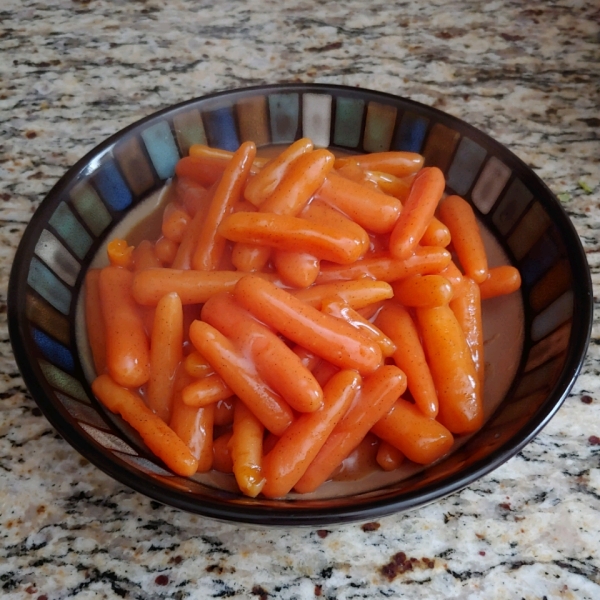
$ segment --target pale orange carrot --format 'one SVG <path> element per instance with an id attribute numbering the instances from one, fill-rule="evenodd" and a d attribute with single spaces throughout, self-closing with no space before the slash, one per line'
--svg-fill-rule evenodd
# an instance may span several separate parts
<path id="1" fill-rule="evenodd" d="M 392 284 L 395 299 L 400 303 L 409 307 L 424 307 L 439 306 L 447 303 L 452 299 L 454 291 L 451 283 L 444 276 L 433 274 L 428 275 L 413 275 L 396 282 Z"/>
<path id="2" fill-rule="evenodd" d="M 488 276 L 484 281 L 479 284 L 481 295 L 481 299 L 486 299 L 502 295 L 506 295 L 517 291 L 521 285 L 521 277 L 519 272 L 515 267 L 507 265 L 496 267 L 488 269 Z"/>

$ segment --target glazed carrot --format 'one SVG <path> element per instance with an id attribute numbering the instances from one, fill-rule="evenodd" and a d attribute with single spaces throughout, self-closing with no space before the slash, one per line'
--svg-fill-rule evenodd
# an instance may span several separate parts
<path id="1" fill-rule="evenodd" d="M 410 307 L 424 307 L 439 306 L 448 303 L 453 296 L 453 288 L 451 283 L 447 279 L 440 275 L 431 274 L 429 275 L 413 275 L 399 281 L 393 283 L 394 298 L 403 305 Z"/>
<path id="2" fill-rule="evenodd" d="M 102 315 L 102 311 L 99 293 L 99 283 L 100 269 L 91 269 L 86 273 L 85 282 L 85 303 L 86 325 L 89 346 L 91 351 L 95 369 L 97 375 L 104 373 L 106 368 L 106 346 L 105 327 Z"/>
<path id="3" fill-rule="evenodd" d="M 162 265 L 167 266 L 171 266 L 176 257 L 179 245 L 164 237 L 161 237 L 156 241 L 154 249 L 155 255 Z"/>
<path id="4" fill-rule="evenodd" d="M 392 287 L 384 281 L 377 281 L 365 278 L 360 280 L 343 281 L 314 285 L 308 288 L 301 290 L 295 290 L 291 292 L 296 298 L 320 310 L 324 299 L 337 296 L 352 308 L 357 310 L 378 302 L 393 297 L 393 292 Z"/>
<path id="5" fill-rule="evenodd" d="M 323 388 L 333 376 L 341 370 L 336 366 L 329 362 L 325 360 L 321 360 L 313 369 L 313 374 L 315 378 L 321 386 Z"/>
<path id="6" fill-rule="evenodd" d="M 229 425 L 233 423 L 234 403 L 235 398 L 233 397 L 218 402 L 213 406 L 215 406 L 214 417 L 214 422 L 215 426 L 224 426 Z"/>
<path id="7" fill-rule="evenodd" d="M 281 250 L 305 252 L 319 258 L 342 264 L 351 264 L 366 253 L 370 241 L 367 234 L 359 225 L 354 225 L 352 235 L 325 224 L 321 224 L 297 217 L 258 212 L 252 213 L 237 212 L 225 218 L 219 228 L 219 235 L 234 242 L 264 245 Z"/>
<path id="8" fill-rule="evenodd" d="M 293 342 L 300 344 L 339 367 L 356 369 L 362 373 L 370 373 L 380 366 L 382 362 L 381 350 L 378 345 L 346 323 L 324 314 L 271 283 L 255 276 L 246 276 L 237 283 L 234 289 L 236 301 L 262 321 L 274 328 Z"/>
<path id="9" fill-rule="evenodd" d="M 381 191 L 396 198 L 402 202 L 405 202 L 410 192 L 410 189 L 414 180 L 414 174 L 403 177 L 399 177 L 380 171 L 369 170 L 368 174 L 370 179 L 376 183 Z"/>
<path id="10" fill-rule="evenodd" d="M 164 296 L 157 304 L 151 338 L 150 361 L 150 376 L 148 382 L 146 399 L 149 407 L 153 411 L 166 422 L 169 422 L 171 411 L 174 377 L 182 357 L 183 331 L 183 313 L 181 301 L 178 295 L 173 292 Z"/>
<path id="11" fill-rule="evenodd" d="M 233 465 L 233 472 L 238 486 L 243 493 L 250 497 L 256 497 L 264 487 L 266 480 L 262 472 L 262 457 L 264 426 L 246 406 L 243 402 L 238 400 L 235 404 L 233 427 L 233 434 L 228 443 Z"/>
<path id="12" fill-rule="evenodd" d="M 195 347 L 207 360 L 213 368 L 240 399 L 242 399 L 268 430 L 279 435 L 288 427 L 293 420 L 293 413 L 287 404 L 258 378 L 255 368 L 248 361 L 234 346 L 228 339 L 211 326 L 201 321 L 195 320 L 190 327 L 190 338 Z"/>
<path id="13" fill-rule="evenodd" d="M 357 161 L 350 160 L 340 167 L 335 169 L 338 174 L 348 179 L 378 192 L 381 191 L 376 181 L 373 180 L 370 176 L 370 172 L 361 167 Z"/>
<path id="14" fill-rule="evenodd" d="M 463 275 L 454 262 L 450 261 L 446 267 L 442 270 L 441 270 L 439 274 L 448 280 L 451 284 L 455 293 L 457 292 L 462 284 Z"/>
<path id="15" fill-rule="evenodd" d="M 260 206 L 260 211 L 282 215 L 290 215 L 294 216 L 298 214 L 322 185 L 327 175 L 333 167 L 334 155 L 326 149 L 320 149 L 301 154 L 291 163 L 274 191 L 264 201 Z"/>
<path id="16" fill-rule="evenodd" d="M 309 351 L 301 346 L 296 344 L 296 345 L 292 347 L 292 351 L 299 357 L 301 362 L 306 368 L 312 372 L 313 370 L 321 360 L 317 355 Z"/>
<path id="17" fill-rule="evenodd" d="M 157 256 L 153 244 L 147 240 L 143 240 L 135 247 L 132 253 L 132 261 L 131 268 L 136 271 L 148 268 L 156 268 L 161 267 L 161 262 Z"/>
<path id="18" fill-rule="evenodd" d="M 271 247 L 252 244 L 238 243 L 233 244 L 231 261 L 238 271 L 249 272 L 254 272 L 263 270 L 271 257 Z"/>
<path id="19" fill-rule="evenodd" d="M 514 267 L 507 265 L 496 267 L 488 269 L 488 276 L 484 281 L 479 284 L 482 300 L 502 295 L 507 295 L 519 289 L 521 285 L 521 277 L 519 271 Z"/>
<path id="20" fill-rule="evenodd" d="M 131 293 L 133 274 L 126 269 L 113 266 L 102 268 L 99 278 L 99 290 L 106 335 L 106 361 L 109 374 L 120 385 L 128 387 L 136 387 L 145 384 L 150 375 L 149 365 L 150 361 L 150 344 L 144 328 L 144 324 Z"/>
<path id="21" fill-rule="evenodd" d="M 451 432 L 436 420 L 424 416 L 418 408 L 404 399 L 399 398 L 388 413 L 374 425 L 371 431 L 380 438 L 397 448 L 410 460 L 418 464 L 428 465 L 437 460 L 449 452 L 452 447 L 454 440 Z"/>
<path id="22" fill-rule="evenodd" d="M 209 195 L 209 186 L 205 186 L 197 183 L 190 178 L 182 177 L 176 177 L 174 184 L 174 203 L 184 209 L 192 219 L 201 207 L 207 204 L 207 199 Z"/>
<path id="23" fill-rule="evenodd" d="M 225 248 L 226 240 L 218 231 L 219 226 L 235 204 L 241 199 L 244 186 L 250 171 L 251 164 L 256 154 L 256 147 L 253 142 L 244 142 L 233 155 L 217 185 L 200 231 L 192 258 L 192 267 L 198 270 L 209 271 L 217 269 Z"/>
<path id="24" fill-rule="evenodd" d="M 353 370 L 343 370 L 333 376 L 324 388 L 324 401 L 320 409 L 312 413 L 306 413 L 298 417 L 282 435 L 273 448 L 263 459 L 263 472 L 266 478 L 266 482 L 262 492 L 268 498 L 282 497 L 296 485 L 335 427 L 339 422 L 358 393 L 361 382 L 360 374 Z"/>
<path id="25" fill-rule="evenodd" d="M 321 284 L 333 281 L 350 280 L 368 277 L 390 283 L 415 274 L 427 274 L 438 273 L 448 265 L 451 259 L 451 255 L 446 249 L 435 247 L 417 247 L 412 255 L 406 259 L 398 259 L 393 257 L 388 253 L 364 258 L 350 265 L 333 265 L 325 263 L 321 263 L 321 272 L 317 278 L 316 283 Z"/>
<path id="26" fill-rule="evenodd" d="M 343 177 L 335 172 L 330 172 L 321 188 L 316 193 L 315 197 L 332 205 L 364 228 L 375 233 L 388 233 L 393 229 L 401 210 L 401 204 L 397 199 Z"/>
<path id="27" fill-rule="evenodd" d="M 273 254 L 273 264 L 282 281 L 287 285 L 297 288 L 307 288 L 313 284 L 320 270 L 320 261 L 309 253 L 280 250 L 276 250 Z"/>
<path id="28" fill-rule="evenodd" d="M 232 435 L 232 431 L 229 431 L 216 438 L 213 443 L 213 468 L 219 472 L 228 473 L 233 473 L 233 462 L 229 446 Z"/>
<path id="29" fill-rule="evenodd" d="M 381 330 L 342 300 L 337 296 L 323 300 L 321 311 L 327 314 L 342 319 L 347 322 L 357 330 L 362 332 L 375 341 L 380 347 L 384 358 L 392 356 L 396 349 L 394 342 L 388 337 Z"/>
<path id="30" fill-rule="evenodd" d="M 335 168 L 339 168 L 350 161 L 355 161 L 362 167 L 368 170 L 375 171 L 381 171 L 399 177 L 404 177 L 417 172 L 422 168 L 424 160 L 423 156 L 415 153 L 398 151 L 388 151 L 359 155 L 355 155 L 348 157 L 341 157 L 336 159 Z"/>
<path id="31" fill-rule="evenodd" d="M 416 247 L 426 230 L 433 216 L 444 191 L 445 183 L 443 173 L 436 167 L 425 167 L 416 176 L 407 199 L 403 206 L 402 211 L 392 231 L 389 244 L 391 253 L 395 258 L 404 259 L 409 257 Z"/>
<path id="32" fill-rule="evenodd" d="M 329 478 L 338 465 L 356 448 L 369 431 L 389 410 L 406 388 L 406 376 L 400 369 L 391 365 L 386 365 L 364 379 L 363 384 L 355 400 L 327 438 L 319 451 L 295 486 L 296 491 L 302 493 L 312 492 Z"/>
<path id="33" fill-rule="evenodd" d="M 201 378 L 194 380 L 181 391 L 181 397 L 184 404 L 188 406 L 198 408 L 215 404 L 219 401 L 233 397 L 233 392 L 216 373 L 211 373 Z"/>
<path id="34" fill-rule="evenodd" d="M 459 323 L 467 341 L 476 370 L 478 374 L 481 386 L 483 386 L 484 380 L 484 369 L 485 365 L 484 354 L 484 343 L 480 288 L 470 277 L 464 277 L 458 292 L 450 303 L 450 307 L 454 313 Z"/>
<path id="35" fill-rule="evenodd" d="M 189 150 L 189 156 L 196 158 L 211 158 L 217 160 L 221 160 L 224 165 L 230 163 L 235 153 L 230 151 L 201 144 L 193 144 Z M 257 172 L 266 165 L 269 159 L 262 157 L 255 157 L 252 164 L 252 173 Z"/>
<path id="36" fill-rule="evenodd" d="M 438 307 L 416 309 L 416 314 L 425 352 L 438 395 L 439 405 L 438 421 L 454 433 L 459 434 L 473 432 L 483 424 L 483 406 L 478 375 L 465 336 L 455 315 L 448 305 Z"/>
<path id="37" fill-rule="evenodd" d="M 302 363 L 299 357 L 270 329 L 258 321 L 246 310 L 240 307 L 230 293 L 215 294 L 203 305 L 201 316 L 203 321 L 214 327 L 233 342 L 252 362 L 261 378 L 273 389 L 280 394 L 291 407 L 301 412 L 311 412 L 319 408 L 322 402 L 322 390 L 312 374 Z"/>
<path id="38" fill-rule="evenodd" d="M 420 244 L 424 246 L 430 246 L 447 247 L 450 243 L 452 239 L 451 233 L 447 226 L 434 216 L 429 223 L 423 235 L 420 240 Z"/>
<path id="39" fill-rule="evenodd" d="M 284 150 L 276 157 L 267 162 L 259 172 L 249 179 L 244 191 L 244 197 L 250 202 L 256 206 L 260 205 L 273 193 L 288 170 L 292 162 L 301 155 L 310 152 L 313 148 L 313 142 L 307 138 L 301 138 L 293 143 Z"/>
<path id="40" fill-rule="evenodd" d="M 405 308 L 395 302 L 386 302 L 377 316 L 375 323 L 395 344 L 396 350 L 392 356 L 396 365 L 407 375 L 408 387 L 418 407 L 425 416 L 435 418 L 438 412 L 438 400 L 434 382 L 421 343 L 419 333 L 411 316 Z"/>
<path id="41" fill-rule="evenodd" d="M 157 456 L 172 470 L 179 475 L 186 477 L 194 474 L 198 466 L 198 462 L 186 445 L 165 422 L 152 412 L 138 395 L 119 385 L 108 375 L 104 374 L 95 379 L 92 385 L 92 389 L 97 398 L 112 412 L 117 413 L 138 432 L 150 450 Z"/>
<path id="42" fill-rule="evenodd" d="M 193 351 L 185 357 L 182 364 L 187 374 L 195 378 L 202 378 L 214 372 L 209 363 L 197 351 Z"/>
<path id="43" fill-rule="evenodd" d="M 452 195 L 445 198 L 439 205 L 439 218 L 450 230 L 453 246 L 464 272 L 477 283 L 481 283 L 486 280 L 488 273 L 487 257 L 480 231 L 473 209 L 462 197 Z"/>
<path id="44" fill-rule="evenodd" d="M 134 247 L 129 245 L 125 239 L 112 239 L 107 246 L 107 251 L 108 259 L 111 265 L 114 266 L 126 268 L 130 268 L 133 261 L 132 256 Z"/>
<path id="45" fill-rule="evenodd" d="M 133 296 L 138 303 L 147 306 L 156 305 L 162 296 L 170 292 L 177 292 L 183 304 L 198 304 L 203 303 L 216 293 L 232 289 L 235 284 L 246 273 L 231 271 L 198 271 L 163 268 L 161 269 L 147 269 L 136 274 L 133 280 L 132 289 Z"/>
<path id="46" fill-rule="evenodd" d="M 191 220 L 190 215 L 186 212 L 172 203 L 168 203 L 164 210 L 161 229 L 163 236 L 170 240 L 179 244 L 182 240 Z"/>
<path id="47" fill-rule="evenodd" d="M 192 382 L 192 378 L 180 370 L 176 376 L 174 387 L 172 409 L 169 425 L 187 446 L 198 462 L 197 472 L 206 472 L 212 468 L 213 458 L 213 433 L 215 409 L 213 405 L 202 408 L 195 408 L 187 406 L 182 399 L 181 392 L 184 387 Z"/>
<path id="48" fill-rule="evenodd" d="M 391 471 L 396 469 L 405 462 L 405 457 L 402 452 L 385 440 L 382 440 L 377 448 L 376 460 L 379 466 L 385 471 Z"/>

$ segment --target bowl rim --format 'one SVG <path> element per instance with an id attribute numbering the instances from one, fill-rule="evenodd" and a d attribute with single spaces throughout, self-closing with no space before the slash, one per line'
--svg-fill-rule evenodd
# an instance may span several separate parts
<path id="1" fill-rule="evenodd" d="M 312 83 L 283 83 L 252 86 L 219 91 L 193 98 L 165 107 L 142 118 L 119 130 L 94 147 L 65 172 L 38 205 L 19 242 L 10 273 L 7 300 L 7 312 L 9 335 L 17 365 L 27 388 L 44 415 L 61 436 L 80 454 L 113 479 L 150 498 L 169 506 L 222 521 L 271 526 L 309 526 L 364 521 L 420 507 L 459 491 L 499 467 L 535 438 L 554 416 L 568 396 L 583 366 L 590 340 L 593 314 L 593 297 L 591 276 L 583 246 L 574 225 L 560 202 L 535 171 L 509 149 L 483 131 L 448 113 L 396 94 L 343 85 Z M 19 264 L 32 253 L 37 239 L 31 236 L 46 222 L 46 214 L 72 181 L 83 174 L 91 159 L 106 154 L 120 138 L 150 122 L 199 102 L 226 97 L 233 100 L 253 92 L 264 93 L 273 92 L 345 92 L 370 96 L 378 100 L 401 101 L 422 114 L 455 124 L 474 139 L 484 140 L 487 146 L 496 147 L 512 169 L 527 176 L 542 197 L 548 198 L 543 204 L 563 236 L 574 241 L 569 247 L 574 280 L 579 286 L 574 297 L 574 308 L 570 341 L 562 372 L 542 404 L 525 426 L 485 458 L 477 460 L 466 469 L 447 477 L 441 485 L 439 480 L 411 492 L 402 492 L 400 498 L 392 499 L 396 491 L 377 499 L 349 497 L 348 503 L 340 503 L 341 498 L 319 501 L 287 502 L 286 506 L 279 508 L 273 504 L 257 504 L 248 499 L 233 503 L 194 497 L 184 492 L 159 485 L 132 471 L 122 469 L 120 465 L 99 450 L 64 419 L 59 409 L 46 394 L 35 373 L 24 342 L 24 300 L 27 283 Z M 332 501 L 337 504 L 333 508 L 321 506 Z M 88 382 L 84 381 L 87 391 L 91 392 Z M 110 226 L 103 236 L 110 233 Z"/>

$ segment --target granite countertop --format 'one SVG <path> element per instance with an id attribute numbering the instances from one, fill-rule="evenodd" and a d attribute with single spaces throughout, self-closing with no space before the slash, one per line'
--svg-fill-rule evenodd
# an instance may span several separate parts
<path id="1" fill-rule="evenodd" d="M 600 435 L 599 324 L 595 323 L 589 355 L 569 398 L 545 430 L 505 465 L 457 494 L 408 514 L 385 517 L 376 523 L 301 529 L 257 529 L 211 521 L 159 505 L 113 481 L 81 457 L 55 433 L 28 394 L 14 363 L 6 326 L 6 291 L 13 255 L 21 235 L 39 202 L 67 168 L 109 135 L 155 110 L 209 92 L 254 84 L 296 81 L 346 84 L 396 93 L 439 108 L 474 124 L 512 149 L 563 199 L 585 247 L 595 284 L 600 284 L 600 12 L 596 1 L 405 1 L 224 0 L 118 1 L 98 0 L 2 0 L 0 14 L 0 596 L 10 599 L 117 598 L 399 598 L 600 599 Z M 402 563 L 403 555 L 413 568 L 384 569 L 391 562 Z"/>

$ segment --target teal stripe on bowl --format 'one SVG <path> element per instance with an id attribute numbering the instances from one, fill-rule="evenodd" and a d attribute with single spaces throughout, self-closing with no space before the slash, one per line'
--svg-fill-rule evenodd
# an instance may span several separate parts
<path id="1" fill-rule="evenodd" d="M 33 257 L 30 266 L 27 279 L 29 286 L 33 289 L 51 305 L 64 315 L 68 315 L 72 296 L 71 292 L 53 272 L 43 263 L 37 257 Z"/>
<path id="2" fill-rule="evenodd" d="M 288 94 L 273 94 L 268 97 L 270 116 L 271 133 L 272 143 L 290 143 L 294 141 L 298 130 L 299 118 L 299 95 L 296 93 Z"/>
<path id="3" fill-rule="evenodd" d="M 302 116 L 303 130 L 303 136 L 312 140 L 315 147 L 326 148 L 330 143 L 332 96 L 328 94 L 321 94 L 305 93 L 302 100 L 303 106 Z"/>
<path id="4" fill-rule="evenodd" d="M 62 239 L 78 258 L 83 260 L 92 244 L 93 240 L 89 234 L 75 216 L 65 202 L 61 202 L 58 206 L 49 220 L 49 224 L 55 229 Z"/>
<path id="5" fill-rule="evenodd" d="M 51 232 L 47 230 L 43 230 L 36 244 L 34 252 L 45 263 L 51 268 L 56 275 L 71 287 L 75 285 L 78 274 L 81 268 L 80 264 L 73 256 Z"/>
<path id="6" fill-rule="evenodd" d="M 112 220 L 109 212 L 92 187 L 86 183 L 76 186 L 70 193 L 71 201 L 75 209 L 91 232 L 97 237 L 109 226 Z"/>
<path id="7" fill-rule="evenodd" d="M 333 141 L 334 145 L 343 146 L 351 148 L 357 148 L 360 142 L 361 135 L 365 101 L 361 99 L 338 97 L 336 100 L 336 108 L 334 130 L 334 137 Z"/>
<path id="8" fill-rule="evenodd" d="M 485 149 L 470 139 L 465 137 L 460 142 L 448 173 L 447 180 L 447 185 L 458 195 L 463 196 L 469 191 L 485 158 L 486 154 Z"/>
<path id="9" fill-rule="evenodd" d="M 165 121 L 161 121 L 144 130 L 141 135 L 151 160 L 158 175 L 161 180 L 165 180 L 173 176 L 175 171 L 175 166 L 180 158 L 175 140 L 174 139 L 169 124 Z"/>
<path id="10" fill-rule="evenodd" d="M 542 339 L 561 325 L 571 318 L 573 314 L 574 298 L 573 290 L 568 290 L 534 318 L 531 327 L 531 336 L 533 341 L 538 341 Z"/>
<path id="11" fill-rule="evenodd" d="M 88 404 L 90 401 L 84 389 L 78 380 L 55 366 L 44 360 L 40 360 L 39 365 L 45 378 L 52 387 L 72 397 Z"/>

